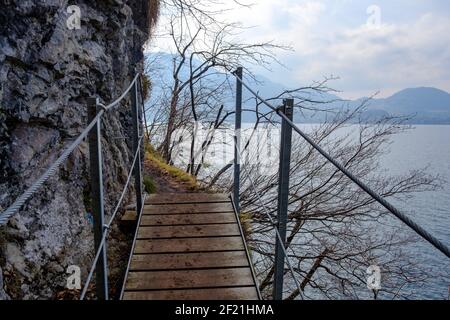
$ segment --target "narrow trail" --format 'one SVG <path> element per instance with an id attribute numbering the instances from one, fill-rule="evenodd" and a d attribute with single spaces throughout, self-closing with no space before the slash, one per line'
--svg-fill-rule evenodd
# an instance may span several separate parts
<path id="1" fill-rule="evenodd" d="M 144 175 L 152 177 L 155 184 L 157 193 L 190 193 L 194 192 L 188 183 L 183 182 L 177 180 L 157 166 L 150 160 L 145 160 L 144 165 Z"/>

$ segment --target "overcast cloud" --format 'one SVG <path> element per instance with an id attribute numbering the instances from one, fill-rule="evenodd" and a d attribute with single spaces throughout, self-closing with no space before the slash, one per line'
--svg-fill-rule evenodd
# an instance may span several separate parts
<path id="1" fill-rule="evenodd" d="M 381 0 L 377 1 L 353 0 L 257 0 L 251 9 L 242 9 L 227 14 L 226 18 L 231 21 L 237 20 L 248 26 L 255 26 L 241 35 L 248 42 L 262 40 L 275 40 L 280 43 L 292 45 L 295 51 L 280 53 L 279 58 L 288 68 L 274 67 L 271 73 L 260 70 L 256 71 L 270 77 L 275 81 L 291 87 L 305 84 L 331 74 L 341 78 L 332 85 L 343 92 L 341 96 L 348 98 L 362 97 L 380 90 L 380 96 L 387 96 L 406 87 L 431 86 L 450 91 L 450 0 Z M 380 15 L 378 20 L 378 7 Z"/>

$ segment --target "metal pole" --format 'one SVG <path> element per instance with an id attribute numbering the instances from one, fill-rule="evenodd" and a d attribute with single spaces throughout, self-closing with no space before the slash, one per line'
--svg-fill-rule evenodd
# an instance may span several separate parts
<path id="1" fill-rule="evenodd" d="M 140 116 L 140 110 L 138 102 L 138 86 L 137 81 L 131 91 L 132 112 L 133 132 L 133 154 L 138 153 L 137 161 L 135 166 L 134 173 L 135 179 L 136 201 L 136 212 L 138 216 L 141 211 L 143 205 L 142 196 L 142 187 L 141 164 L 141 151 L 139 147 L 140 131 L 140 123 L 141 125 Z"/>
<path id="2" fill-rule="evenodd" d="M 236 209 L 239 214 L 240 212 L 240 165 L 241 161 L 240 157 L 241 143 L 241 133 L 242 111 L 242 96 L 243 86 L 241 81 L 237 80 L 236 83 L 236 103 L 235 126 L 235 135 L 234 170 L 234 181 L 233 194 L 234 204 Z M 235 73 L 238 78 L 242 80 L 243 74 L 243 67 L 238 67 Z"/>
<path id="3" fill-rule="evenodd" d="M 275 111 L 292 126 L 295 131 L 317 151 L 343 173 L 352 181 L 390 212 L 430 243 L 441 252 L 450 258 L 450 248 L 423 228 L 404 213 L 396 208 L 357 177 L 350 172 L 346 167 L 333 158 L 307 135 L 297 127 L 293 121 L 288 119 L 283 113 L 279 113 L 270 103 L 261 97 L 250 87 L 237 77 L 238 80 L 242 82 L 243 86 L 264 104 L 274 111 Z"/>
<path id="4" fill-rule="evenodd" d="M 284 247 L 286 243 L 286 235 L 288 215 L 289 187 L 290 163 L 291 157 L 292 135 L 292 128 L 287 121 L 283 119 L 282 123 L 280 143 L 279 183 L 278 188 L 278 212 L 277 227 L 283 243 L 280 243 L 280 239 L 277 236 L 276 240 L 274 272 L 273 295 L 274 300 L 282 300 L 283 296 L 283 290 L 284 268 L 285 258 L 282 246 Z M 283 104 L 282 111 L 289 119 L 293 120 L 293 113 L 294 99 L 284 99 Z"/>
<path id="5" fill-rule="evenodd" d="M 97 252 L 101 243 L 103 236 L 105 223 L 104 214 L 104 199 L 103 186 L 102 163 L 101 129 L 100 118 L 97 123 L 92 129 L 89 134 L 90 169 L 91 181 L 92 212 L 94 224 L 94 234 L 95 252 Z M 97 296 L 99 300 L 109 300 L 108 285 L 108 277 L 107 254 L 106 243 L 103 248 L 96 266 L 96 286 Z M 89 122 L 92 122 L 100 110 L 98 98 L 88 98 L 88 114 Z"/>

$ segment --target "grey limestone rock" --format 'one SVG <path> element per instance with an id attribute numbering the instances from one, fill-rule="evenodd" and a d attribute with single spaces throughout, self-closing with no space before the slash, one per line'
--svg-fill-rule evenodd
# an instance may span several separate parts
<path id="1" fill-rule="evenodd" d="M 18 0 L 0 1 L 0 159 L 0 208 L 5 209 L 55 160 L 60 153 L 87 125 L 87 98 L 98 95 L 105 104 L 118 97 L 134 78 L 136 70 L 142 70 L 143 46 L 148 36 L 148 26 L 142 23 L 145 10 L 138 10 L 134 1 L 77 1 L 81 14 L 81 29 L 70 30 L 67 25 L 69 1 L 56 0 L 44 1 Z M 93 233 L 87 214 L 90 209 L 86 196 L 89 192 L 89 163 L 87 146 L 84 142 L 70 157 L 56 173 L 5 227 L 0 227 L 0 299 L 51 299 L 66 283 L 66 268 L 71 265 L 80 265 L 85 275 L 93 255 Z M 125 180 L 132 158 L 130 141 L 113 139 L 118 136 L 131 137 L 131 116 L 124 104 L 103 118 L 103 146 L 106 213 L 110 213 Z M 4 290 L 6 281 L 10 285 Z"/>

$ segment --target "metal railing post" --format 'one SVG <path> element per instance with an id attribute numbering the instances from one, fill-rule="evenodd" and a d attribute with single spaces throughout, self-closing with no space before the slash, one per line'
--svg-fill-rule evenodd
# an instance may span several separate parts
<path id="1" fill-rule="evenodd" d="M 234 166 L 234 175 L 233 194 L 234 204 L 236 209 L 239 214 L 240 212 L 240 169 L 241 161 L 240 157 L 241 145 L 241 137 L 242 115 L 242 95 L 243 87 L 242 82 L 238 80 L 243 78 L 243 67 L 238 67 L 235 73 L 238 78 L 236 82 L 236 98 L 235 129 L 235 133 Z"/>
<path id="2" fill-rule="evenodd" d="M 283 296 L 283 290 L 284 270 L 285 258 L 283 248 L 285 246 L 288 215 L 289 187 L 290 163 L 291 158 L 292 136 L 292 128 L 287 121 L 283 119 L 281 128 L 280 147 L 279 179 L 278 194 L 278 212 L 277 227 L 283 243 L 282 244 L 277 236 L 276 240 L 274 272 L 273 295 L 273 300 L 282 300 Z M 293 113 L 294 99 L 285 99 L 283 102 L 282 112 L 292 121 L 293 117 Z"/>
<path id="3" fill-rule="evenodd" d="M 136 212 L 139 217 L 143 204 L 142 195 L 142 186 L 141 163 L 141 151 L 139 146 L 140 136 L 140 123 L 141 125 L 140 116 L 140 110 L 138 101 L 138 82 L 137 80 L 131 92 L 132 113 L 133 131 L 133 154 L 138 154 L 136 164 L 134 170 L 135 181 L 136 199 Z"/>
<path id="4" fill-rule="evenodd" d="M 103 188 L 102 159 L 101 132 L 101 122 L 99 118 L 97 123 L 92 129 L 89 134 L 90 169 L 91 181 L 92 211 L 94 226 L 94 234 L 95 252 L 97 252 L 102 241 L 105 226 L 104 211 L 104 195 Z M 105 244 L 100 255 L 100 257 L 96 266 L 96 286 L 97 296 L 99 300 L 109 300 L 108 283 L 107 250 Z M 88 101 L 88 112 L 89 122 L 92 122 L 100 110 L 98 98 L 90 98 Z"/>

